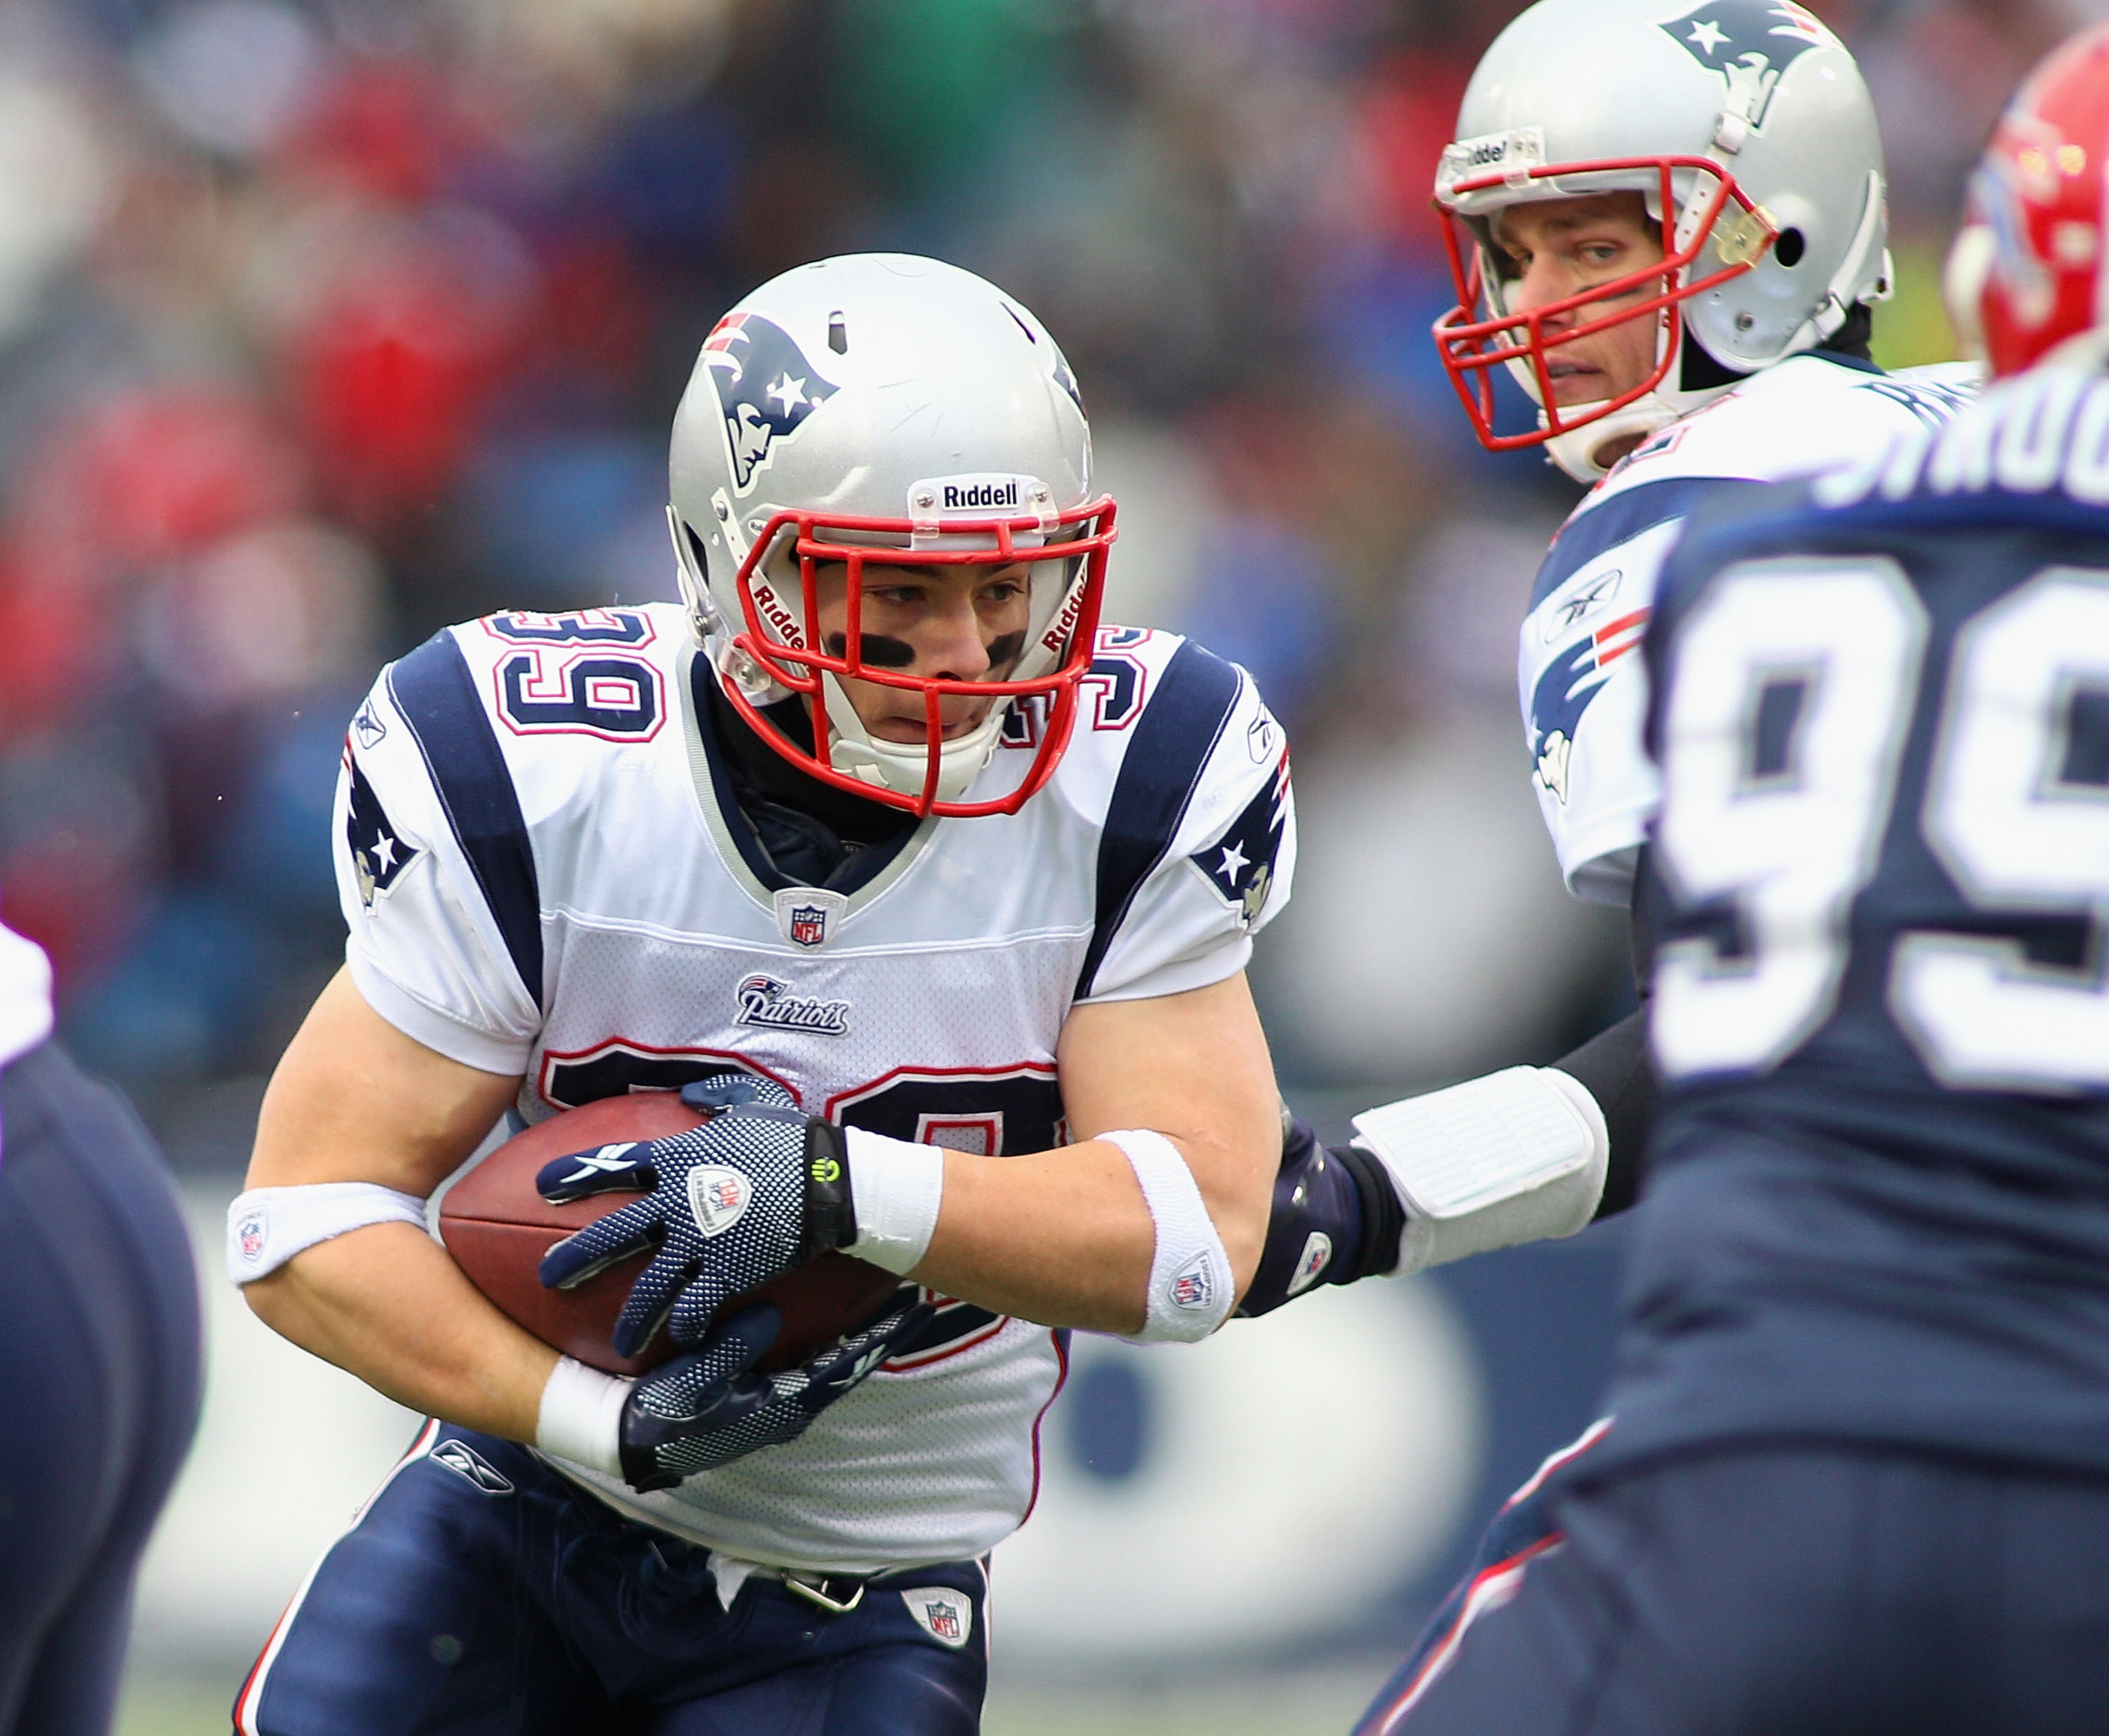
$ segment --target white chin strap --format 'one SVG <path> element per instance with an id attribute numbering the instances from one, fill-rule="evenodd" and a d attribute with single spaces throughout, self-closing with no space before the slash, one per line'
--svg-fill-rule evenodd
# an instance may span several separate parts
<path id="1" fill-rule="evenodd" d="M 1665 394 L 1657 390 L 1619 410 L 1546 441 L 1549 458 L 1577 482 L 1592 485 L 1602 479 L 1618 460 L 1687 413 L 1695 404 L 1679 407 Z M 1586 413 L 1591 405 L 1567 407 L 1574 412 Z M 1676 396 L 1696 398 L 1701 395 L 1678 393 Z M 1606 452 L 1615 442 L 1618 449 Z"/>
<path id="2" fill-rule="evenodd" d="M 872 737 L 834 676 L 824 675 L 827 714 L 834 735 L 828 755 L 833 769 L 871 785 L 914 797 L 923 796 L 928 769 L 926 744 L 883 741 Z M 1009 703 L 1000 698 L 975 728 L 941 745 L 935 800 L 949 802 L 960 799 L 988 764 L 999 743 Z"/>

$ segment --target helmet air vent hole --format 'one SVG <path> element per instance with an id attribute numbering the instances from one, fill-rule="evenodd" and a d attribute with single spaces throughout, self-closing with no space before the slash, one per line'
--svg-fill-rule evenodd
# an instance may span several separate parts
<path id="1" fill-rule="evenodd" d="M 838 310 L 831 314 L 828 328 L 828 342 L 829 349 L 837 354 L 846 354 L 849 347 L 843 313 Z"/>
<path id="2" fill-rule="evenodd" d="M 1774 254 L 1780 264 L 1791 269 L 1800 264 L 1806 251 L 1806 241 L 1803 232 L 1797 228 L 1790 227 L 1781 232 L 1775 245 Z"/>

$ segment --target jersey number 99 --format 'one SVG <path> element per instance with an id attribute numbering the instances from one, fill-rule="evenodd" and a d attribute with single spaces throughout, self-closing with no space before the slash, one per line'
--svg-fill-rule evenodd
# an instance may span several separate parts
<path id="1" fill-rule="evenodd" d="M 1928 616 L 1899 566 L 1884 558 L 1750 561 L 1724 573 L 1683 624 L 1662 718 L 1664 803 L 1655 846 L 1664 879 L 1686 906 L 1730 906 L 1741 941 L 1732 952 L 1710 938 L 1679 938 L 1658 952 L 1653 1030 L 1657 1057 L 1668 1076 L 1765 1069 L 1787 1056 L 1831 1017 L 1847 968 L 1853 902 L 1875 877 L 1897 804 L 1918 793 L 1898 787 L 1927 663 Z M 2109 769 L 2093 766 L 2083 720 L 2109 702 L 2109 572 L 2044 569 L 1976 615 L 1958 633 L 1934 728 L 1917 826 L 1964 900 L 1953 927 L 1900 934 L 1888 960 L 1889 1012 L 1933 1075 L 1952 1086 L 2058 1092 L 2109 1086 L 2109 985 L 2100 970 L 2041 967 L 2001 927 L 2055 916 L 2099 922 L 2109 914 Z"/>

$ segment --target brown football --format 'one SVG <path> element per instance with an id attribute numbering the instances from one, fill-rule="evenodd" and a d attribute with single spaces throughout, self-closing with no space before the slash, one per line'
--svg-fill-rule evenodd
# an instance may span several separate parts
<path id="1" fill-rule="evenodd" d="M 641 1254 L 623 1260 L 570 1292 L 547 1289 L 539 1282 L 540 1260 L 553 1243 L 639 1197 L 632 1192 L 612 1193 L 564 1205 L 549 1205 L 535 1189 L 537 1172 L 553 1159 L 607 1143 L 666 1138 L 698 1125 L 703 1118 L 671 1092 L 657 1090 L 601 1099 L 547 1118 L 504 1143 L 449 1190 L 440 1204 L 440 1232 L 448 1251 L 481 1292 L 530 1333 L 579 1360 L 614 1373 L 639 1374 L 678 1352 L 662 1327 L 638 1357 L 620 1358 L 612 1346 L 612 1329 L 632 1283 L 649 1256 Z M 770 1373 L 796 1364 L 877 1317 L 902 1281 L 893 1274 L 842 1254 L 829 1252 L 725 1304 L 721 1316 L 752 1301 L 765 1300 L 781 1309 L 784 1320 L 779 1337 L 756 1366 Z"/>

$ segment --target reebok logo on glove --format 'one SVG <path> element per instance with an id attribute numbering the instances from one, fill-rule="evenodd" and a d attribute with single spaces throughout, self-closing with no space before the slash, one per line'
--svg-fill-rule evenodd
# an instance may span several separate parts
<path id="1" fill-rule="evenodd" d="M 746 1211 L 752 1197 L 752 1184 L 744 1174 L 729 1166 L 698 1165 L 689 1172 L 687 1184 L 690 1207 L 699 1233 L 706 1238 L 714 1238 L 734 1225 Z"/>
<path id="2" fill-rule="evenodd" d="M 637 1141 L 604 1145 L 596 1152 L 577 1153 L 570 1161 L 581 1166 L 571 1173 L 550 1184 L 571 1188 L 598 1174 L 611 1174 L 634 1167 L 630 1154 L 639 1148 Z"/>

